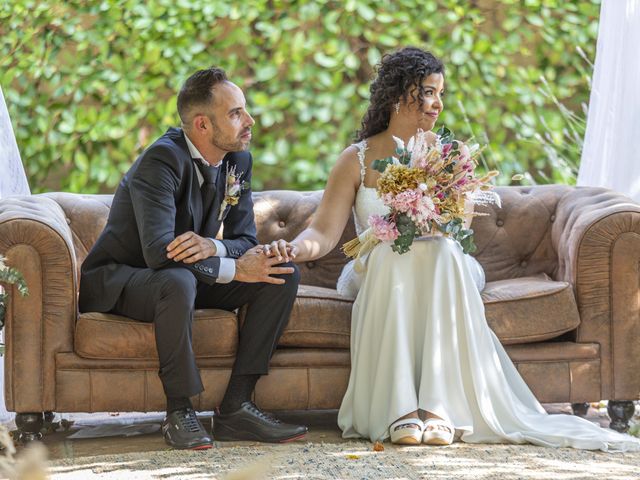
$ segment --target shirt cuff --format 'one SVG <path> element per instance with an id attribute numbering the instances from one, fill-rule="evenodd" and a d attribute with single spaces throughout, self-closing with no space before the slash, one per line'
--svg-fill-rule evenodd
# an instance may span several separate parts
<path id="1" fill-rule="evenodd" d="M 220 263 L 218 276 L 215 282 L 223 284 L 230 283 L 234 279 L 236 270 L 235 264 L 235 260 L 231 258 L 221 258 Z"/>
<path id="2" fill-rule="evenodd" d="M 215 256 L 218 257 L 228 257 L 228 253 L 224 243 L 216 239 L 212 238 L 209 239 L 214 243 L 214 244 L 216 248 L 216 252 Z"/>

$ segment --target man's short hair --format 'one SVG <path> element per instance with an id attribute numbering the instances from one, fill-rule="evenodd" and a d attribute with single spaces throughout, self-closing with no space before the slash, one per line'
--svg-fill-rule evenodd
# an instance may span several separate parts
<path id="1" fill-rule="evenodd" d="M 228 80 L 224 70 L 216 67 L 212 67 L 207 69 L 197 71 L 186 80 L 179 93 L 177 99 L 177 109 L 182 123 L 186 125 L 190 122 L 189 114 L 194 108 L 212 105 L 211 104 L 214 98 L 213 91 L 213 87 L 218 84 Z"/>

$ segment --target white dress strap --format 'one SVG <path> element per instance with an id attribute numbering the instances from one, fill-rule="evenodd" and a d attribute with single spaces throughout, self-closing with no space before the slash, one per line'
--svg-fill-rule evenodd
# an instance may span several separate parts
<path id="1" fill-rule="evenodd" d="M 365 157 L 365 153 L 367 149 L 367 144 L 366 140 L 362 140 L 362 141 L 356 144 L 355 145 L 358 151 L 357 155 L 360 165 L 360 176 L 361 184 L 363 184 L 366 170 L 365 161 L 364 163 Z"/>

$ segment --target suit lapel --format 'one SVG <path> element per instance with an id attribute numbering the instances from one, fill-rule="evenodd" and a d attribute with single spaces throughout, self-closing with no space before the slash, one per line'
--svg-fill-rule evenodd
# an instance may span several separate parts
<path id="1" fill-rule="evenodd" d="M 192 159 L 182 129 L 170 128 L 167 132 L 182 149 L 190 160 L 191 181 L 189 199 L 188 198 L 189 210 L 192 216 L 194 232 L 207 237 L 214 237 L 220 228 L 221 222 L 217 219 L 220 213 L 222 201 L 224 200 L 227 166 L 229 160 L 228 156 L 233 154 L 227 154 L 221 163 L 219 172 L 216 181 L 216 192 L 211 206 L 203 205 L 201 189 L 196 171 L 197 167 Z"/>
<path id="2" fill-rule="evenodd" d="M 192 159 L 191 164 L 191 183 L 189 203 L 189 208 L 193 218 L 194 232 L 199 233 L 202 226 L 203 220 L 203 210 L 201 189 L 195 169 L 197 168 Z"/>
<path id="3" fill-rule="evenodd" d="M 202 195 L 196 171 L 196 166 L 192 158 L 184 136 L 182 129 L 174 128 L 169 128 L 166 134 L 176 143 L 185 154 L 188 161 L 188 167 L 190 174 L 190 182 L 188 198 L 188 208 L 193 220 L 193 232 L 199 233 L 203 223 L 203 214 Z"/>

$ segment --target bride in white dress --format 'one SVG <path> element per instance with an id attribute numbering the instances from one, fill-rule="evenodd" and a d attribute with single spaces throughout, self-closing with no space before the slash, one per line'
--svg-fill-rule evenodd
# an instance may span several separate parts
<path id="1" fill-rule="evenodd" d="M 364 261 L 364 269 L 354 269 L 354 261 L 347 264 L 338 283 L 338 291 L 357 296 L 353 306 L 351 337 L 351 372 L 348 386 L 337 420 L 345 438 L 364 437 L 373 441 L 389 439 L 398 444 L 450 444 L 457 433 L 462 441 L 474 443 L 531 443 L 544 446 L 623 451 L 640 449 L 640 440 L 596 425 L 580 417 L 547 414 L 523 380 L 485 319 L 480 292 L 484 285 L 484 274 L 477 260 L 465 254 L 455 241 L 440 236 L 420 239 L 414 243 L 409 252 L 401 255 L 392 251 L 389 243 L 379 243 Z M 363 121 L 358 143 L 345 149 L 331 172 L 322 201 L 310 226 L 289 244 L 281 240 L 265 247 L 266 253 L 305 262 L 323 256 L 335 247 L 353 210 L 358 234 L 367 228 L 369 215 L 386 213 L 386 208 L 377 195 L 375 186 L 379 173 L 369 167 L 373 161 L 393 155 L 395 148 L 394 135 L 406 141 L 419 130 L 431 131 L 443 107 L 444 66 L 432 54 L 413 48 L 406 48 L 383 58 L 371 90 L 370 107 Z"/>

